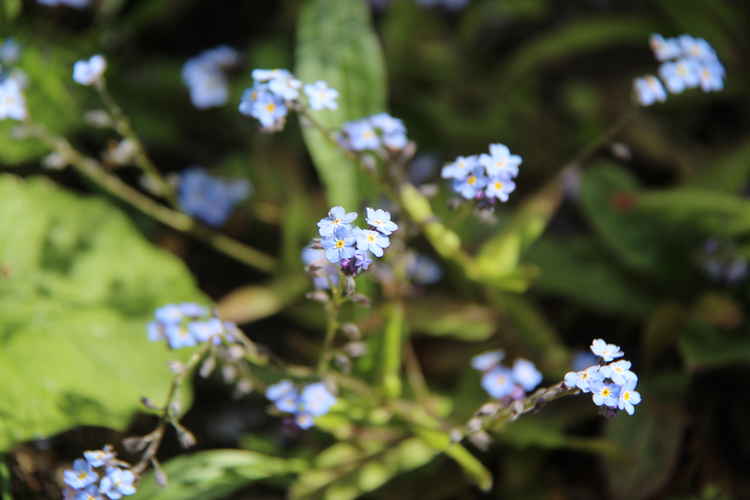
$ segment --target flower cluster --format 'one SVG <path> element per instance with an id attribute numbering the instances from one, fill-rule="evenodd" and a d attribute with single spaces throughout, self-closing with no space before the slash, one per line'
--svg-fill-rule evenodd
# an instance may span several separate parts
<path id="1" fill-rule="evenodd" d="M 497 201 L 503 202 L 507 201 L 510 194 L 514 191 L 516 186 L 513 179 L 517 176 L 522 159 L 519 155 L 511 154 L 509 148 L 502 144 L 491 144 L 489 148 L 489 154 L 466 156 L 459 156 L 454 162 L 444 166 L 441 172 L 441 176 L 446 179 L 453 179 L 453 189 L 465 199 L 474 199 L 493 204 Z"/>
<path id="2" fill-rule="evenodd" d="M 97 54 L 86 60 L 80 60 L 74 63 L 73 70 L 73 80 L 82 85 L 89 86 L 95 84 L 100 81 L 107 66 L 107 62 L 103 55 Z"/>
<path id="3" fill-rule="evenodd" d="M 191 100 L 194 106 L 200 109 L 222 106 L 227 102 L 229 95 L 229 85 L 226 77 L 222 70 L 237 64 L 239 58 L 238 54 L 233 48 L 223 45 L 202 52 L 185 63 L 182 70 L 182 79 L 189 89 Z"/>
<path id="4" fill-rule="evenodd" d="M 657 60 L 661 62 L 658 72 L 661 80 L 653 75 L 636 78 L 634 82 L 634 88 L 638 102 L 645 107 L 657 102 L 664 102 L 667 97 L 667 91 L 677 95 L 686 89 L 700 87 L 705 92 L 722 90 L 724 86 L 725 69 L 719 60 L 715 51 L 706 40 L 685 34 L 674 38 L 665 38 L 658 34 L 653 34 L 650 38 L 650 45 Z"/>
<path id="5" fill-rule="evenodd" d="M 314 418 L 326 414 L 336 402 L 336 398 L 321 381 L 306 386 L 300 390 L 290 380 L 283 380 L 268 387 L 266 393 L 266 397 L 273 402 L 277 409 L 283 412 L 293 414 L 295 422 L 301 429 L 309 429 L 314 423 Z"/>
<path id="6" fill-rule="evenodd" d="M 67 5 L 67 6 L 80 9 L 88 6 L 91 0 L 36 0 L 41 4 L 49 6 Z"/>
<path id="7" fill-rule="evenodd" d="M 26 103 L 22 91 L 22 86 L 18 79 L 11 77 L 0 79 L 0 120 L 8 118 L 20 121 L 26 119 L 27 115 Z"/>
<path id="8" fill-rule="evenodd" d="M 133 495 L 136 490 L 134 483 L 136 476 L 129 470 L 129 464 L 116 459 L 115 453 L 109 445 L 100 450 L 84 451 L 84 459 L 75 460 L 72 469 L 64 471 L 64 481 L 66 485 L 64 496 L 64 500 L 100 500 L 106 498 L 117 500 L 125 496 Z"/>
<path id="9" fill-rule="evenodd" d="M 392 150 L 402 150 L 408 143 L 406 128 L 401 120 L 393 117 L 386 113 L 380 113 L 368 117 L 345 123 L 339 136 L 339 143 L 348 150 L 355 151 L 378 150 L 382 147 Z"/>
<path id="10" fill-rule="evenodd" d="M 166 340 L 170 348 L 175 349 L 194 346 L 199 343 L 211 341 L 217 344 L 221 343 L 222 339 L 230 342 L 234 340 L 232 333 L 238 329 L 234 323 L 222 321 L 216 317 L 205 307 L 192 303 L 182 303 L 180 304 L 171 304 L 158 308 L 155 312 L 155 319 L 148 324 L 147 328 L 149 340 L 154 341 Z"/>
<path id="11" fill-rule="evenodd" d="M 298 109 L 305 104 L 301 99 L 300 91 L 303 87 L 303 83 L 287 70 L 281 69 L 254 69 L 251 74 L 255 84 L 244 91 L 238 110 L 243 114 L 254 117 L 260 122 L 262 130 L 272 132 L 283 129 L 289 109 Z M 314 110 L 337 109 L 338 91 L 329 87 L 326 82 L 318 81 L 311 84 L 304 85 L 304 93 L 307 98 L 307 106 Z"/>
<path id="12" fill-rule="evenodd" d="M 219 226 L 224 223 L 231 213 L 235 205 L 247 197 L 252 189 L 248 181 L 243 179 L 232 181 L 225 181 L 211 176 L 201 167 L 192 167 L 185 170 L 179 177 L 178 192 L 180 208 L 186 213 L 199 219 L 211 226 Z"/>
<path id="13" fill-rule="evenodd" d="M 594 403 L 598 406 L 603 406 L 613 411 L 624 410 L 630 415 L 634 414 L 635 410 L 634 406 L 641 402 L 641 396 L 635 389 L 639 378 L 634 372 L 630 371 L 631 363 L 626 360 L 613 361 L 624 356 L 619 346 L 607 343 L 601 339 L 595 339 L 590 347 L 593 354 L 601 358 L 602 363 L 594 365 L 580 371 L 565 373 L 564 382 L 568 388 L 577 388 L 583 392 L 592 394 Z"/>
<path id="14" fill-rule="evenodd" d="M 475 369 L 483 372 L 481 385 L 490 396 L 499 399 L 508 397 L 513 400 L 522 399 L 530 391 L 536 388 L 542 381 L 542 375 L 531 361 L 520 358 L 514 361 L 512 368 L 505 367 L 501 363 L 505 354 L 501 351 L 491 351 L 475 356 L 472 360 L 471 365 Z"/>
<path id="15" fill-rule="evenodd" d="M 329 211 L 328 216 L 322 219 L 317 223 L 321 239 L 320 245 L 324 251 L 326 259 L 331 263 L 339 265 L 344 274 L 351 276 L 355 276 L 367 270 L 372 263 L 371 254 L 377 257 L 382 257 L 385 249 L 390 245 L 389 236 L 399 228 L 391 219 L 391 214 L 385 210 L 366 208 L 366 221 L 370 228 L 364 229 L 351 226 L 357 216 L 356 212 L 347 213 L 343 207 L 336 206 Z"/>

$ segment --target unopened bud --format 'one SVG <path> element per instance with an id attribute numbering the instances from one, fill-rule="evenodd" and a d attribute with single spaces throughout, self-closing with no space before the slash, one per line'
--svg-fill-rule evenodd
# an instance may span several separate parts
<path id="1" fill-rule="evenodd" d="M 215 359 L 212 355 L 204 360 L 199 371 L 199 375 L 204 378 L 207 378 L 213 371 L 216 365 Z"/>
<path id="2" fill-rule="evenodd" d="M 491 437 L 487 433 L 483 431 L 479 431 L 468 436 L 468 438 L 472 443 L 475 446 L 482 451 L 486 451 L 491 443 Z"/>
<path id="3" fill-rule="evenodd" d="M 462 441 L 463 439 L 463 433 L 458 429 L 452 429 L 450 433 L 450 439 L 452 443 L 458 443 Z"/>
<path id="4" fill-rule="evenodd" d="M 351 300 L 356 303 L 363 306 L 368 307 L 370 307 L 371 301 L 370 303 L 370 299 L 366 296 L 362 294 L 355 294 L 351 296 Z"/>
<path id="5" fill-rule="evenodd" d="M 225 382 L 230 383 L 236 379 L 237 375 L 237 370 L 234 366 L 228 365 L 222 366 L 222 375 Z"/>
<path id="6" fill-rule="evenodd" d="M 321 290 L 317 290 L 312 292 L 308 292 L 305 296 L 307 299 L 323 303 L 328 302 L 329 298 L 328 294 Z"/>
<path id="7" fill-rule="evenodd" d="M 348 296 L 352 296 L 356 291 L 356 283 L 355 279 L 351 276 L 347 276 L 345 282 L 345 295 Z"/>
<path id="8" fill-rule="evenodd" d="M 367 345 L 363 342 L 351 342 L 345 345 L 344 349 L 348 355 L 354 358 L 360 357 L 366 354 L 367 350 Z"/>
<path id="9" fill-rule="evenodd" d="M 112 121 L 110 115 L 104 110 L 99 109 L 97 110 L 90 110 L 84 114 L 84 121 L 89 125 L 100 128 L 110 127 L 112 125 Z"/>
<path id="10" fill-rule="evenodd" d="M 139 436 L 135 437 L 131 437 L 123 439 L 122 443 L 124 448 L 131 453 L 136 453 L 140 451 L 144 450 L 151 440 L 151 439 L 145 436 Z"/>
<path id="11" fill-rule="evenodd" d="M 197 442 L 196 438 L 191 432 L 186 429 L 182 427 L 177 427 L 177 432 L 179 441 L 183 448 L 190 448 L 194 446 Z"/>
<path id="12" fill-rule="evenodd" d="M 232 360 L 237 361 L 241 359 L 245 356 L 245 350 L 242 346 L 238 345 L 231 345 L 227 350 L 228 359 Z"/>
<path id="13" fill-rule="evenodd" d="M 154 474 L 155 480 L 158 486 L 163 487 L 167 485 L 168 481 L 166 473 L 164 472 L 156 458 L 151 458 L 151 464 L 154 470 Z"/>
<path id="14" fill-rule="evenodd" d="M 357 340 L 361 339 L 361 332 L 359 328 L 356 324 L 352 323 L 344 323 L 341 328 L 342 332 L 349 338 L 352 340 Z"/>
<path id="15" fill-rule="evenodd" d="M 184 373 L 185 367 L 181 362 L 174 360 L 168 362 L 169 369 L 176 375 L 180 375 Z"/>
<path id="16" fill-rule="evenodd" d="M 241 379 L 235 386 L 234 396 L 237 398 L 247 395 L 253 391 L 253 384 L 251 380 L 245 379 Z"/>
<path id="17" fill-rule="evenodd" d="M 66 167 L 68 162 L 63 155 L 57 152 L 53 152 L 43 158 L 42 163 L 43 167 L 50 170 L 60 170 Z"/>

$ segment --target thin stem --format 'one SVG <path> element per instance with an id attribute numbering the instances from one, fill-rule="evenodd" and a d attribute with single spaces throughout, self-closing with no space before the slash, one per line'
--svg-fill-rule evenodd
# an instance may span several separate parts
<path id="1" fill-rule="evenodd" d="M 156 429 L 144 438 L 149 439 L 149 444 L 139 462 L 134 466 L 132 470 L 134 474 L 139 475 L 147 468 L 149 463 L 155 456 L 161 444 L 167 427 L 172 425 L 179 429 L 181 428 L 177 418 L 172 411 L 172 407 L 177 398 L 179 389 L 187 376 L 192 373 L 198 364 L 204 357 L 212 347 L 212 343 L 204 343 L 201 348 L 194 351 L 188 361 L 180 372 L 176 374 L 172 380 L 164 405 L 161 410 L 159 423 Z"/>
<path id="2" fill-rule="evenodd" d="M 135 132 L 127 116 L 113 98 L 107 88 L 103 78 L 97 82 L 95 86 L 103 102 L 109 111 L 113 119 L 116 131 L 125 138 L 131 141 L 135 147 L 135 152 L 134 156 L 137 164 L 148 177 L 152 180 L 154 185 L 158 187 L 159 195 L 163 196 L 169 201 L 172 206 L 178 206 L 177 200 L 172 185 L 167 182 L 147 154 L 143 145 L 139 137 Z"/>
<path id="3" fill-rule="evenodd" d="M 38 126 L 29 126 L 31 133 L 46 143 L 78 171 L 109 193 L 162 223 L 179 231 L 192 235 L 217 250 L 249 266 L 265 272 L 271 272 L 276 264 L 276 260 L 270 256 L 229 237 L 200 224 L 189 216 L 164 206 L 151 199 L 110 173 L 97 161 L 80 153 L 65 139 L 51 135 L 45 128 Z"/>
<path id="4" fill-rule="evenodd" d="M 339 322 L 338 317 L 341 305 L 341 279 L 336 286 L 331 286 L 331 299 L 325 304 L 326 318 L 326 328 L 323 346 L 319 359 L 317 371 L 320 376 L 326 375 L 332 354 L 332 348 L 336 333 L 339 327 Z"/>
<path id="5" fill-rule="evenodd" d="M 563 170 L 582 166 L 586 161 L 592 157 L 601 146 L 613 139 L 636 115 L 637 109 L 634 108 L 625 113 L 612 125 L 603 133 L 577 153 L 572 159 L 563 165 Z"/>

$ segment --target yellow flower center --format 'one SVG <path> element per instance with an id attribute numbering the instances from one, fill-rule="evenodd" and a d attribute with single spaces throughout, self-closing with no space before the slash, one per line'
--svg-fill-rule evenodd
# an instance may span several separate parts
<path id="1" fill-rule="evenodd" d="M 335 225 L 339 225 L 342 221 L 343 220 L 339 218 L 335 218 L 337 219 L 334 219 L 333 224 Z"/>
<path id="2" fill-rule="evenodd" d="M 507 159 L 505 158 L 498 160 L 495 161 L 495 165 L 497 168 L 501 168 L 504 167 L 507 162 Z"/>
<path id="3" fill-rule="evenodd" d="M 344 240 L 337 240 L 335 244 L 335 247 L 338 248 L 342 248 L 346 245 L 345 244 Z"/>
<path id="4" fill-rule="evenodd" d="M 275 103 L 268 103 L 265 107 L 268 112 L 271 113 L 276 109 L 276 107 Z"/>
<path id="5" fill-rule="evenodd" d="M 631 395 L 629 391 L 627 391 L 623 393 L 623 398 L 625 401 L 629 401 L 631 397 Z"/>
<path id="6" fill-rule="evenodd" d="M 367 238 L 368 242 L 374 242 L 375 240 L 375 236 L 371 234 L 368 234 Z"/>
<path id="7" fill-rule="evenodd" d="M 477 177 L 472 175 L 467 180 L 467 184 L 472 185 L 474 185 L 477 181 Z"/>
<path id="8" fill-rule="evenodd" d="M 503 183 L 499 181 L 496 181 L 494 184 L 495 189 L 498 190 L 502 189 L 503 185 Z"/>
<path id="9" fill-rule="evenodd" d="M 603 397 L 607 397 L 611 395 L 611 391 L 609 388 L 605 387 L 601 389 L 600 393 Z"/>
<path id="10" fill-rule="evenodd" d="M 78 477 L 81 480 L 83 480 L 87 478 L 88 477 L 88 473 L 85 471 L 81 471 L 83 472 L 79 472 Z"/>

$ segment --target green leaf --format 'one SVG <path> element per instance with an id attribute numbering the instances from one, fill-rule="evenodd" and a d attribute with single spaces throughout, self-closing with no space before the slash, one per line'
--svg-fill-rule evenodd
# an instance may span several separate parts
<path id="1" fill-rule="evenodd" d="M 0 211 L 6 221 L 22 222 L 0 225 L 0 264 L 7 275 L 0 279 L 0 374 L 6 382 L 0 394 L 0 449 L 6 449 L 21 440 L 46 436 L 76 425 L 97 425 L 119 428 L 125 427 L 139 406 L 140 396 L 148 396 L 157 401 L 165 397 L 172 374 L 166 365 L 168 360 L 188 356 L 188 350 L 169 352 L 165 346 L 148 342 L 145 328 L 155 308 L 168 303 L 188 300 L 205 301 L 186 268 L 179 260 L 146 242 L 128 219 L 101 199 L 84 198 L 59 189 L 49 181 L 38 177 L 25 181 L 4 174 L 0 179 Z M 189 390 L 182 399 L 183 409 L 189 406 Z"/>
<path id="2" fill-rule="evenodd" d="M 475 280 L 495 283 L 516 272 L 520 262 L 522 254 L 542 235 L 550 219 L 556 212 L 562 198 L 562 184 L 554 179 L 550 184 L 533 196 L 525 200 L 518 209 L 509 225 L 483 245 L 479 253 L 469 269 Z"/>
<path id="3" fill-rule="evenodd" d="M 401 381 L 400 374 L 402 361 L 403 345 L 407 331 L 404 316 L 404 305 L 399 302 L 392 302 L 385 305 L 384 310 L 384 316 L 386 319 L 385 329 L 383 335 L 383 339 L 381 363 L 381 383 L 385 394 L 389 397 L 393 398 L 398 397 L 401 393 Z"/>
<path id="4" fill-rule="evenodd" d="M 602 163 L 591 167 L 585 174 L 583 179 L 580 202 L 585 216 L 589 219 L 605 245 L 622 260 L 627 267 L 642 272 L 658 272 L 675 259 L 673 255 L 668 254 L 660 243 L 669 237 L 664 228 L 654 224 L 653 218 L 645 216 L 634 209 L 636 201 L 641 202 L 637 195 L 638 183 L 625 169 Z"/>
<path id="5" fill-rule="evenodd" d="M 417 438 L 408 438 L 395 443 L 373 438 L 356 445 L 349 443 L 338 443 L 325 450 L 317 456 L 313 467 L 301 474 L 299 478 L 293 485 L 289 494 L 291 499 L 304 499 L 321 498 L 333 500 L 345 500 L 357 498 L 361 495 L 376 489 L 397 475 L 410 471 L 424 465 L 433 459 L 437 452 Z"/>
<path id="6" fill-rule="evenodd" d="M 20 13 L 22 8 L 22 0 L 0 0 L 0 20 L 5 20 L 3 21 L 9 22 L 13 21 Z"/>
<path id="7" fill-rule="evenodd" d="M 310 286 L 309 279 L 305 274 L 276 279 L 267 285 L 258 286 L 254 285 L 241 287 L 231 292 L 220 300 L 215 308 L 222 319 L 240 324 L 252 322 L 276 314 L 305 292 Z"/>
<path id="8" fill-rule="evenodd" d="M 386 89 L 385 68 L 379 43 L 371 25 L 369 14 L 369 6 L 366 2 L 346 0 L 308 0 L 305 4 L 300 15 L 298 27 L 296 62 L 296 75 L 305 82 L 325 81 L 339 92 L 338 110 L 312 111 L 315 119 L 330 130 L 337 130 L 343 123 L 385 110 Z M 357 171 L 357 166 L 342 153 L 340 149 L 313 127 L 305 127 L 304 132 L 305 141 L 320 175 L 327 189 L 329 203 L 344 206 L 351 209 L 356 208 L 367 193 L 365 173 Z"/>
<path id="9" fill-rule="evenodd" d="M 528 251 L 528 260 L 541 268 L 541 272 L 533 287 L 541 293 L 567 297 L 580 304 L 597 310 L 640 318 L 649 312 L 654 302 L 625 272 L 619 268 L 592 239 L 578 237 L 576 238 L 556 239 L 548 238 L 540 241 Z"/>
<path id="10" fill-rule="evenodd" d="M 132 500 L 208 500 L 225 497 L 234 491 L 252 482 L 272 477 L 296 473 L 304 469 L 304 463 L 296 460 L 288 460 L 246 450 L 212 450 L 176 457 L 162 466 L 167 476 L 168 483 L 166 487 L 157 486 L 153 473 L 146 474 Z"/>
<path id="11" fill-rule="evenodd" d="M 414 433 L 428 445 L 436 450 L 444 453 L 450 457 L 456 462 L 481 490 L 486 491 L 490 490 L 493 482 L 491 474 L 480 461 L 460 444 L 452 442 L 450 436 L 443 431 L 424 428 L 415 428 Z"/>
<path id="12" fill-rule="evenodd" d="M 728 154 L 724 155 L 715 162 L 711 162 L 703 171 L 687 180 L 689 185 L 703 189 L 707 189 L 732 193 L 741 193 L 750 178 L 750 142 L 746 142 Z"/>
<path id="13" fill-rule="evenodd" d="M 689 322 L 681 332 L 679 342 L 679 348 L 683 358 L 691 370 L 697 370 L 713 368 L 740 363 L 750 363 L 750 336 L 747 331 L 733 332 L 727 332 L 697 319 Z"/>
<path id="14" fill-rule="evenodd" d="M 72 89 L 71 68 L 70 63 L 75 60 L 74 52 L 59 44 L 53 47 L 46 47 L 42 50 L 32 45 L 24 45 L 18 67 L 25 72 L 29 83 L 24 93 L 30 118 L 35 122 L 43 124 L 54 133 L 63 134 L 80 122 L 81 113 L 71 91 L 81 91 L 81 89 Z M 12 130 L 18 126 L 19 122 L 12 120 L 0 120 L 0 163 L 10 166 L 34 159 L 47 151 L 47 147 L 34 139 L 17 139 L 12 137 Z"/>
<path id="15" fill-rule="evenodd" d="M 592 453 L 614 454 L 616 449 L 611 443 L 603 439 L 577 437 L 566 434 L 562 428 L 562 423 L 559 418 L 553 418 L 537 416 L 526 416 L 507 425 L 501 432 L 495 433 L 498 439 L 522 449 L 532 447 L 547 449 L 567 449 L 584 451 Z"/>
<path id="16" fill-rule="evenodd" d="M 475 303 L 461 302 L 452 297 L 427 296 L 414 298 L 407 303 L 407 312 L 410 328 L 414 334 L 426 334 L 439 337 L 447 337 L 467 341 L 480 341 L 488 339 L 495 332 L 495 322 L 498 318 L 492 309 Z"/>

